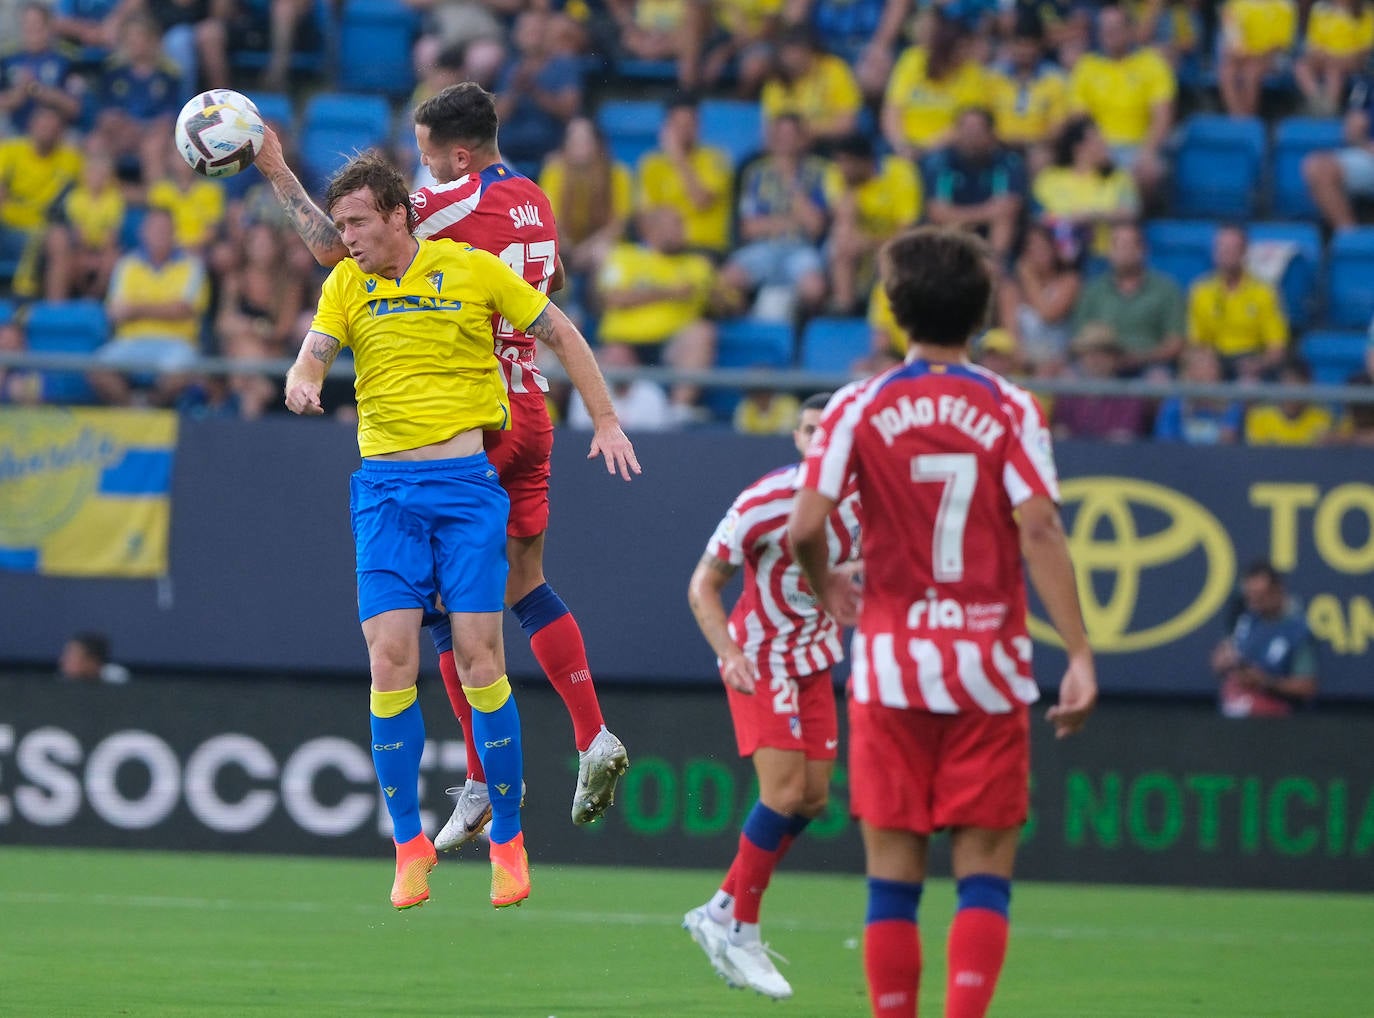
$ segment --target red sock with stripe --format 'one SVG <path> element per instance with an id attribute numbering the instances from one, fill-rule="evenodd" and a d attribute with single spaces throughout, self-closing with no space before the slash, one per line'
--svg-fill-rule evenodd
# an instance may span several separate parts
<path id="1" fill-rule="evenodd" d="M 868 906 L 864 937 L 864 966 L 873 1018 L 916 1018 L 922 960 L 917 915 L 923 884 L 888 880 L 869 877 L 868 882 Z"/>
<path id="2" fill-rule="evenodd" d="M 948 944 L 948 978 L 945 1018 L 983 1018 L 989 1008 L 1006 954 L 1009 929 L 1010 882 L 1002 877 L 980 874 L 958 880 L 958 909 L 950 929 Z"/>
<path id="3" fill-rule="evenodd" d="M 605 724 L 589 668 L 584 641 L 578 625 L 566 606 L 546 582 L 521 599 L 511 609 L 529 637 L 532 652 L 551 684 L 564 702 L 574 728 L 575 743 L 579 752 L 586 750 Z"/>

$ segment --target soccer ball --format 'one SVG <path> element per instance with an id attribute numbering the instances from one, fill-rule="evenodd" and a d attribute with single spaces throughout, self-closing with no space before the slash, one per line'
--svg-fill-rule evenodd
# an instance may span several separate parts
<path id="1" fill-rule="evenodd" d="M 263 143 L 264 123 L 255 104 L 241 93 L 227 89 L 212 89 L 196 96 L 186 103 L 176 120 L 175 139 L 178 150 L 187 163 L 199 174 L 214 178 L 231 176 L 251 165 Z"/>

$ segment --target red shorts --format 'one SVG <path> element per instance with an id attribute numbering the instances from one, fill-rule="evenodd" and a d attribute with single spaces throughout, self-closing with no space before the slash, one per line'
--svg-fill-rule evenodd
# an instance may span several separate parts
<path id="1" fill-rule="evenodd" d="M 487 431 L 484 436 L 485 451 L 510 499 L 510 511 L 507 530 L 508 537 L 527 538 L 543 533 L 548 528 L 550 462 L 553 440 L 553 428 L 543 393 L 508 393 L 511 412 L 511 428 L 507 431 Z"/>
<path id="2" fill-rule="evenodd" d="M 759 748 L 802 751 L 808 760 L 833 760 L 837 757 L 838 737 L 837 709 L 831 673 L 827 670 L 798 679 L 788 677 L 772 679 L 770 683 L 760 680 L 753 694 L 743 694 L 727 687 L 728 700 L 740 756 L 749 757 Z"/>
<path id="3" fill-rule="evenodd" d="M 852 815 L 877 827 L 926 834 L 949 827 L 973 827 L 998 830 L 1019 827 L 1027 820 L 1029 805 L 1029 711 L 1024 705 L 1005 715 L 970 712 L 951 715 L 849 701 L 849 790 Z"/>

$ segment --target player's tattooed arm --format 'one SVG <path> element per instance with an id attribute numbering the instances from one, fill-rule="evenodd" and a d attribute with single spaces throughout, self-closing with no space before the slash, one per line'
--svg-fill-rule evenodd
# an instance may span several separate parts
<path id="1" fill-rule="evenodd" d="M 336 338 L 311 330 L 302 344 L 296 360 L 287 373 L 285 388 L 285 403 L 292 412 L 304 415 L 318 415 L 324 412 L 320 397 L 325 376 L 341 348 L 341 344 Z"/>
<path id="2" fill-rule="evenodd" d="M 325 370 L 333 363 L 341 349 L 341 344 L 338 340 L 324 334 L 312 331 L 307 338 L 310 355 L 322 364 Z"/>
<path id="3" fill-rule="evenodd" d="M 345 259 L 347 252 L 337 230 L 327 214 L 315 205 L 286 161 L 277 134 L 270 127 L 265 130 L 263 145 L 254 163 L 269 181 L 277 198 L 293 227 L 317 261 L 328 268 Z"/>
<path id="4" fill-rule="evenodd" d="M 603 456 L 609 473 L 618 473 L 626 480 L 641 472 L 632 444 L 621 428 L 605 379 L 585 338 L 561 310 L 550 302 L 526 330 L 527 334 L 545 344 L 556 356 L 582 399 L 595 428 L 588 459 Z"/>
<path id="5" fill-rule="evenodd" d="M 728 581 L 738 570 L 737 566 L 710 554 L 705 554 L 700 561 L 700 565 L 720 574 Z"/>

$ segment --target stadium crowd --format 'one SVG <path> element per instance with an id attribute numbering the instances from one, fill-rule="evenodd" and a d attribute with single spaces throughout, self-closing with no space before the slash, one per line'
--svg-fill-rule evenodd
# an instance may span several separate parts
<path id="1" fill-rule="evenodd" d="M 1357 234 L 1362 199 L 1374 194 L 1374 89 L 1369 89 L 1374 8 L 1361 0 L 1098 3 L 880 0 L 347 0 L 338 6 L 306 0 L 64 0 L 0 5 L 10 52 L 0 60 L 0 349 L 93 350 L 114 369 L 75 379 L 0 368 L 0 401 L 173 405 L 190 414 L 254 416 L 281 411 L 279 381 L 258 374 L 190 375 L 196 354 L 257 361 L 293 357 L 322 277 L 257 172 L 218 182 L 198 178 L 174 152 L 171 123 L 182 102 L 201 87 L 237 87 L 257 100 L 314 192 L 341 151 L 379 143 L 422 183 L 408 109 L 453 81 L 474 79 L 497 94 L 503 157 L 546 189 L 558 219 L 569 283 L 556 299 L 597 343 L 605 366 L 786 367 L 865 373 L 902 356 L 901 339 L 874 279 L 876 249 L 909 224 L 927 222 L 971 228 L 986 237 L 998 279 L 993 322 L 976 349 L 990 367 L 1027 378 L 1368 382 L 1374 354 L 1317 294 L 1340 236 Z M 1201 265 L 1155 249 L 1153 228 L 1178 213 L 1180 147 L 1194 112 L 1272 130 L 1291 120 L 1325 124 L 1327 140 L 1292 165 L 1324 227 L 1315 264 L 1294 275 L 1303 252 L 1244 220 L 1292 213 L 1260 202 L 1249 216 L 1203 220 Z M 1078 395 L 1053 400 L 1052 425 L 1061 437 L 1295 444 L 1373 440 L 1369 410 L 1292 400 L 1276 406 L 1178 398 L 1161 401 Z M 730 420 L 743 431 L 788 432 L 799 404 L 791 393 L 726 394 L 638 381 L 614 392 L 638 431 Z M 370 5 L 395 32 L 368 37 L 377 62 L 392 34 L 402 48 L 383 127 L 311 135 L 312 100 L 358 88 L 347 41 L 349 18 Z M 1341 326 L 1335 358 L 1315 365 L 1304 358 L 1317 325 Z M 116 370 L 151 359 L 163 368 L 155 377 Z M 565 391 L 555 394 L 562 419 L 580 420 Z M 96 301 L 104 315 L 63 316 Z"/>

